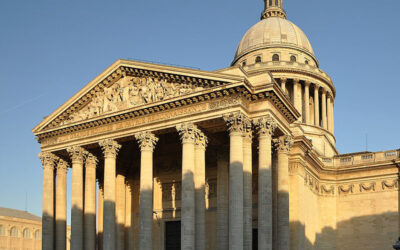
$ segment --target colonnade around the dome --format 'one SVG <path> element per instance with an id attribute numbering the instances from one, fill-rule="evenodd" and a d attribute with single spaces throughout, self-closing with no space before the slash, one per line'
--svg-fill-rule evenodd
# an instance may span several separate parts
<path id="1" fill-rule="evenodd" d="M 307 80 L 281 78 L 279 79 L 282 90 L 287 94 L 288 94 L 295 107 L 301 114 L 300 122 L 309 125 L 320 127 L 328 131 L 333 135 L 334 133 L 334 97 L 331 91 L 315 83 L 313 83 Z M 291 84 L 291 88 L 289 91 L 288 85 L 289 81 Z"/>

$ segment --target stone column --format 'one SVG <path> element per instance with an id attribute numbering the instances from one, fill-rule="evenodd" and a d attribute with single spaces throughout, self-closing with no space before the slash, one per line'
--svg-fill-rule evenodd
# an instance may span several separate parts
<path id="1" fill-rule="evenodd" d="M 255 124 L 258 130 L 258 139 L 259 143 L 258 152 L 258 203 L 258 249 L 267 250 L 272 250 L 273 246 L 273 210 L 272 206 L 273 202 L 272 185 L 272 135 L 277 126 L 273 118 L 269 116 L 255 120 Z"/>
<path id="2" fill-rule="evenodd" d="M 252 250 L 252 222 L 253 224 L 252 215 L 253 210 L 252 203 L 253 205 L 252 198 L 252 145 L 252 141 L 253 137 L 252 130 L 252 124 L 250 120 L 246 120 L 244 123 L 243 144 L 243 216 L 244 220 L 243 231 L 244 231 L 243 240 L 244 241 L 243 248 L 245 250 Z"/>
<path id="3" fill-rule="evenodd" d="M 281 85 L 282 91 L 286 94 L 287 94 L 286 85 L 287 79 L 285 78 L 281 78 Z"/>
<path id="4" fill-rule="evenodd" d="M 116 179 L 116 160 L 117 154 L 121 146 L 115 141 L 111 139 L 106 139 L 99 142 L 99 144 L 102 148 L 104 155 L 104 197 L 103 214 L 104 212 L 103 222 L 105 226 L 103 228 L 103 250 L 114 250 L 116 247 L 116 237 L 115 233 L 116 227 L 115 206 L 116 190 L 115 188 L 116 184 L 115 177 Z"/>
<path id="5" fill-rule="evenodd" d="M 141 151 L 140 181 L 140 211 L 139 226 L 140 224 L 139 233 L 139 249 L 142 250 L 153 249 L 152 229 L 153 223 L 153 152 L 158 139 L 153 133 L 149 132 L 144 132 L 134 135 L 138 141 Z"/>
<path id="6" fill-rule="evenodd" d="M 208 140 L 204 133 L 198 130 L 195 136 L 195 179 L 194 177 L 195 185 L 195 215 L 195 233 L 196 231 L 195 240 L 195 250 L 205 250 L 206 244 L 205 214 L 206 205 L 205 196 L 205 151 Z"/>
<path id="7" fill-rule="evenodd" d="M 132 221 L 132 196 L 131 185 L 130 181 L 126 180 L 125 191 L 126 196 L 125 199 L 125 205 L 126 203 L 125 212 L 125 250 L 129 250 L 133 249 L 133 239 L 134 235 L 133 234 L 133 229 L 131 221 Z"/>
<path id="8" fill-rule="evenodd" d="M 333 135 L 333 98 L 331 93 L 327 98 L 327 102 L 328 102 L 327 107 L 328 115 L 327 113 L 328 119 L 328 129 Z"/>
<path id="9" fill-rule="evenodd" d="M 318 85 L 314 85 L 314 125 L 316 126 L 320 126 L 319 117 L 319 87 Z"/>
<path id="10" fill-rule="evenodd" d="M 277 211 L 278 209 L 277 218 L 277 232 L 278 250 L 290 250 L 290 239 L 289 216 L 289 152 L 294 140 L 289 136 L 283 136 L 276 140 L 275 140 L 278 157 L 277 182 L 277 190 L 278 194 L 277 201 Z"/>
<path id="11" fill-rule="evenodd" d="M 56 216 L 55 214 L 56 222 L 56 238 L 55 240 L 56 250 L 66 250 L 66 230 L 67 208 L 67 177 L 68 163 L 60 158 L 57 165 L 56 192 Z"/>
<path id="12" fill-rule="evenodd" d="M 304 97 L 304 114 L 305 118 L 304 120 L 306 124 L 312 124 L 312 122 L 310 118 L 310 104 L 309 89 L 310 83 L 309 81 L 305 81 Z"/>
<path id="13" fill-rule="evenodd" d="M 243 136 L 244 122 L 247 118 L 240 112 L 237 112 L 224 116 L 224 118 L 228 125 L 230 134 L 230 152 L 229 187 L 229 250 L 243 250 L 243 227 L 244 223 L 243 216 Z"/>
<path id="14" fill-rule="evenodd" d="M 122 173 L 118 173 L 116 177 L 116 224 L 116 249 L 119 250 L 124 250 L 125 248 L 125 204 L 125 177 Z"/>
<path id="15" fill-rule="evenodd" d="M 190 123 L 185 123 L 177 126 L 176 128 L 180 135 L 182 143 L 182 183 L 181 187 L 182 191 L 181 200 L 181 248 L 184 250 L 190 250 L 195 249 L 195 188 L 194 184 L 195 164 L 195 140 L 196 134 L 198 130 L 194 124 Z"/>
<path id="16" fill-rule="evenodd" d="M 220 148 L 217 153 L 217 250 L 228 250 L 229 248 L 229 201 L 228 195 L 229 187 L 229 172 L 228 153 L 225 148 Z"/>
<path id="17" fill-rule="evenodd" d="M 299 81 L 299 79 L 294 79 L 294 95 L 293 93 L 294 99 L 294 104 L 295 108 L 299 111 L 300 115 L 303 116 L 302 103 L 302 87 Z M 302 117 L 300 117 L 298 121 L 300 122 L 302 121 Z"/>
<path id="18" fill-rule="evenodd" d="M 104 190 L 103 185 L 104 185 L 101 179 L 99 179 L 98 192 L 98 222 L 97 226 L 98 230 L 97 236 L 98 234 L 97 242 L 98 250 L 103 250 L 103 227 L 104 229 L 103 223 L 104 211 L 103 213 L 104 199 Z"/>
<path id="19" fill-rule="evenodd" d="M 71 205 L 71 249 L 80 250 L 84 248 L 83 240 L 84 230 L 83 224 L 84 204 L 84 186 L 83 167 L 83 163 L 88 153 L 86 150 L 78 146 L 74 146 L 67 149 L 67 150 L 71 157 L 72 161 L 72 178 Z"/>
<path id="20" fill-rule="evenodd" d="M 85 170 L 85 188 L 84 211 L 84 229 L 85 227 L 84 234 L 84 242 L 85 250 L 96 250 L 96 167 L 98 160 L 93 154 L 89 153 L 86 159 Z"/>
<path id="21" fill-rule="evenodd" d="M 54 168 L 57 157 L 53 154 L 48 152 L 43 152 L 38 155 L 41 160 L 43 168 L 43 195 L 42 202 L 43 200 L 42 215 L 42 250 L 54 250 Z"/>
<path id="22" fill-rule="evenodd" d="M 326 91 L 323 87 L 322 89 L 322 94 L 321 98 L 322 102 L 321 104 L 322 108 L 322 122 L 323 128 L 327 130 L 328 129 L 327 122 L 327 114 Z"/>

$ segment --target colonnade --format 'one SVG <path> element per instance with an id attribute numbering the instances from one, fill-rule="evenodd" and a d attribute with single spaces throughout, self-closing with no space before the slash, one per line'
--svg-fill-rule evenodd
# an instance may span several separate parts
<path id="1" fill-rule="evenodd" d="M 273 139 L 273 135 L 277 125 L 273 118 L 268 116 L 251 120 L 242 113 L 236 112 L 223 116 L 229 128 L 229 159 L 218 152 L 217 173 L 217 249 L 248 250 L 252 249 L 252 231 L 253 227 L 252 210 L 252 153 L 253 129 L 256 133 L 258 142 L 258 239 L 259 249 L 273 249 L 273 229 L 277 235 L 275 246 L 280 250 L 289 250 L 289 183 L 288 156 L 292 141 L 290 136 L 283 136 Z M 78 250 L 83 249 L 87 250 L 102 249 L 106 250 L 121 249 L 130 249 L 132 235 L 124 231 L 124 227 L 131 227 L 131 210 L 130 199 L 132 195 L 131 190 L 124 185 L 125 181 L 124 176 L 116 173 L 116 161 L 121 145 L 113 139 L 108 139 L 98 142 L 104 154 L 104 183 L 99 186 L 97 235 L 103 239 L 96 239 L 96 167 L 99 161 L 96 157 L 81 146 L 74 146 L 66 149 L 70 156 L 72 164 L 71 231 L 71 249 Z M 204 250 L 206 245 L 205 214 L 205 154 L 208 141 L 206 135 L 194 123 L 184 123 L 176 126 L 182 145 L 182 184 L 181 207 L 181 249 L 189 249 Z M 43 165 L 43 230 L 42 242 L 44 250 L 66 250 L 66 182 L 67 162 L 50 152 L 44 152 L 39 155 Z M 158 141 L 154 133 L 148 131 L 135 134 L 141 152 L 140 166 L 139 215 L 139 250 L 153 249 L 153 153 Z M 277 225 L 273 226 L 272 151 L 275 147 L 277 151 Z"/>
<path id="2" fill-rule="evenodd" d="M 301 116 L 300 121 L 305 124 L 317 126 L 329 131 L 330 133 L 334 134 L 334 97 L 331 91 L 315 83 L 311 83 L 310 81 L 301 81 L 298 79 L 292 79 L 291 81 L 293 84 L 293 90 L 291 93 L 291 98 L 296 109 L 300 112 Z M 286 93 L 290 93 L 288 86 L 289 80 L 286 78 L 281 78 L 280 81 L 282 90 Z"/>

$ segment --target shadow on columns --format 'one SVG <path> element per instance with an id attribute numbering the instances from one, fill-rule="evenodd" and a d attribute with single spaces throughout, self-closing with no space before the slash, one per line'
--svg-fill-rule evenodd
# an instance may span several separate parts
<path id="1" fill-rule="evenodd" d="M 307 226 L 299 222 L 291 222 L 290 225 L 291 229 L 296 228 L 305 233 L 299 237 L 304 239 L 304 250 L 348 250 L 363 249 L 370 250 L 385 249 L 390 250 L 395 241 L 398 236 L 398 231 L 397 227 L 399 217 L 397 212 L 388 212 L 375 215 L 353 217 L 350 219 L 338 222 L 336 229 L 329 227 L 325 227 L 319 232 L 315 234 L 308 234 L 314 237 L 307 236 Z"/>

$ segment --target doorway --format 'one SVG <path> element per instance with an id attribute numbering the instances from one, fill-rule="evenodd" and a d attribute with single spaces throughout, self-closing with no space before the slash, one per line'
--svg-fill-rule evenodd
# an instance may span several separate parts
<path id="1" fill-rule="evenodd" d="M 165 222 L 165 250 L 177 250 L 181 249 L 181 221 L 168 221 L 170 222 Z"/>

